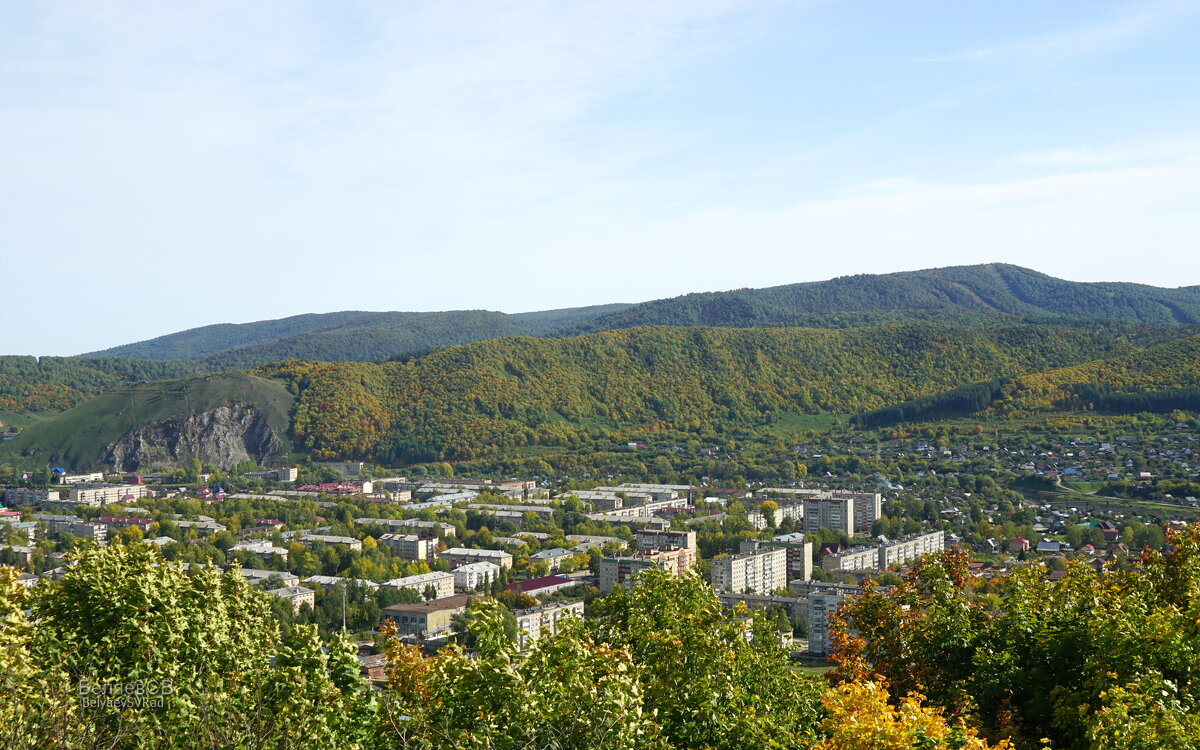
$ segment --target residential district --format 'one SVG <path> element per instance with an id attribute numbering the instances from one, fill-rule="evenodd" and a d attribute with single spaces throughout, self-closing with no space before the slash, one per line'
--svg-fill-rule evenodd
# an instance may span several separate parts
<path id="1" fill-rule="evenodd" d="M 972 482 L 945 481 L 945 468 L 980 458 L 918 442 L 905 446 L 840 449 L 845 456 L 888 453 L 941 463 L 943 481 L 907 488 L 876 477 L 874 486 L 831 471 L 782 486 L 586 482 L 558 480 L 380 476 L 380 469 L 357 462 L 328 462 L 321 467 L 329 481 L 301 483 L 293 466 L 246 473 L 256 491 L 229 492 L 201 474 L 191 483 L 172 482 L 176 475 L 71 475 L 55 468 L 47 478 L 12 475 L 0 509 L 0 562 L 17 567 L 26 586 L 62 576 L 78 546 L 142 543 L 158 546 L 171 565 L 235 567 L 252 584 L 269 593 L 280 621 L 316 623 L 329 631 L 346 628 L 360 634 L 363 673 L 378 679 L 384 667 L 375 650 L 385 620 L 402 639 L 431 651 L 466 637 L 466 613 L 484 596 L 498 599 L 512 614 L 512 636 L 522 651 L 572 617 L 587 617 L 592 602 L 619 587 L 636 585 L 639 573 L 653 567 L 673 575 L 696 574 L 711 582 L 723 606 L 734 612 L 765 611 L 796 659 L 820 662 L 831 651 L 829 616 L 862 586 L 893 586 L 921 556 L 951 547 L 970 553 L 972 573 L 983 582 L 1003 576 L 1016 567 L 1041 566 L 1052 580 L 1073 560 L 1093 566 L 1098 575 L 1136 559 L 1138 547 L 1162 545 L 1162 529 L 1185 519 L 1154 517 L 1102 502 L 1081 510 L 1035 492 L 1023 495 Z M 1059 482 L 1064 475 L 1138 479 L 1148 461 L 1121 457 L 1129 445 L 1057 444 L 1007 457 L 1034 482 Z M 1150 463 L 1191 460 L 1191 448 L 1150 453 Z M 819 463 L 824 457 L 816 447 L 797 447 Z M 1195 501 L 1190 497 L 1175 501 L 1182 513 Z"/>

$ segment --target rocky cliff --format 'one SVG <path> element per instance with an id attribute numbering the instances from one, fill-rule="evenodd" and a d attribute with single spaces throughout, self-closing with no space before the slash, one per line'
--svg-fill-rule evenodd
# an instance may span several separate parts
<path id="1" fill-rule="evenodd" d="M 234 403 L 181 418 L 155 420 L 127 433 L 108 447 L 105 461 L 112 463 L 117 471 L 136 471 L 158 467 L 167 468 L 184 466 L 193 458 L 226 470 L 238 463 L 251 459 L 259 462 L 284 448 L 284 441 L 272 428 L 264 414 L 257 407 Z"/>

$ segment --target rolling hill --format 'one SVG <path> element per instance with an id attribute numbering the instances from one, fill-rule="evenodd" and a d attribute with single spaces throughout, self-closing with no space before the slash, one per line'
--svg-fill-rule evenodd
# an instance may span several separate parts
<path id="1" fill-rule="evenodd" d="M 1126 283 L 1089 283 L 1066 281 L 1013 265 L 987 264 L 878 275 L 859 275 L 769 288 L 700 293 L 630 305 L 618 304 L 508 315 L 489 311 L 413 312 L 345 312 L 305 315 L 253 323 L 212 325 L 96 352 L 86 357 L 124 357 L 157 360 L 194 360 L 205 370 L 239 369 L 291 358 L 331 361 L 376 361 L 461 343 L 511 336 L 569 336 L 647 325 L 735 327 L 798 327 L 842 328 L 916 322 L 959 325 L 993 325 L 1017 322 L 1062 324 L 1072 320 L 1099 320 L 1168 325 L 1200 325 L 1200 287 L 1169 289 Z"/>
<path id="2" fill-rule="evenodd" d="M 242 324 L 222 324 L 207 326 L 89 354 L 83 357 L 124 357 L 155 360 L 194 360 L 209 370 L 249 368 L 263 363 L 295 358 L 334 361 L 370 361 L 421 350 L 508 336 L 543 336 L 598 315 L 619 310 L 621 304 L 527 313 L 509 314 L 479 310 L 438 312 L 344 312 L 300 315 L 288 318 Z"/>

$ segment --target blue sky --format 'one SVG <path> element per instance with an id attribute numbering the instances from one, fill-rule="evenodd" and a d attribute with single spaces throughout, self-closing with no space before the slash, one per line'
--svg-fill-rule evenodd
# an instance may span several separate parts
<path id="1" fill-rule="evenodd" d="M 0 353 L 76 354 L 201 325 L 339 310 L 544 309 L 997 260 L 1076 280 L 1122 280 L 1169 286 L 1200 284 L 1200 60 L 1195 53 L 1200 1 L 1182 2 L 570 2 L 60 2 L 17 0 L 0 5 L 0 280 Z"/>

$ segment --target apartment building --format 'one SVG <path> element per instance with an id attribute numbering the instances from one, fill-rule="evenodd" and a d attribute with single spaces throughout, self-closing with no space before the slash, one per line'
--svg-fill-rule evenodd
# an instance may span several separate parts
<path id="1" fill-rule="evenodd" d="M 644 529 L 636 531 L 634 535 L 636 548 L 639 552 L 644 551 L 649 551 L 669 546 L 677 547 L 691 550 L 694 554 L 697 550 L 697 531 L 681 531 Z"/>
<path id="2" fill-rule="evenodd" d="M 297 540 L 304 544 L 321 543 L 330 546 L 334 546 L 343 547 L 351 551 L 361 551 L 362 547 L 362 541 L 356 538 L 345 536 L 313 534 L 304 534 Z"/>
<path id="3" fill-rule="evenodd" d="M 850 536 L 855 535 L 855 502 L 853 498 L 844 497 L 822 497 L 804 498 L 803 503 L 803 532 L 811 533 L 823 528 L 842 532 Z"/>
<path id="4" fill-rule="evenodd" d="M 500 550 L 478 549 L 472 549 L 455 547 L 444 551 L 438 556 L 454 565 L 463 565 L 476 562 L 490 562 L 504 569 L 511 569 L 513 564 L 513 555 Z"/>
<path id="5" fill-rule="evenodd" d="M 812 576 L 813 562 L 813 542 L 807 541 L 803 533 L 796 533 L 780 535 L 768 540 L 744 540 L 740 543 L 739 552 L 751 552 L 766 547 L 786 549 L 787 553 L 787 578 L 789 582 L 793 580 L 810 580 Z"/>
<path id="6" fill-rule="evenodd" d="M 49 536 L 54 537 L 68 535 L 100 542 L 106 541 L 108 528 L 102 524 L 87 522 L 77 516 L 54 514 L 35 514 L 34 518 L 47 524 Z"/>
<path id="7" fill-rule="evenodd" d="M 454 537 L 456 533 L 456 527 L 448 523 L 418 519 L 397 519 L 362 517 L 355 519 L 355 523 L 361 525 L 377 525 L 392 529 L 415 529 L 421 531 L 426 531 L 442 537 Z"/>
<path id="8" fill-rule="evenodd" d="M 21 505 L 39 505 L 48 501 L 58 501 L 60 497 L 59 491 L 36 489 L 17 488 L 5 490 L 3 496 L 5 504 L 10 507 Z"/>
<path id="9" fill-rule="evenodd" d="M 858 546 L 838 553 L 828 554 L 822 561 L 822 568 L 831 571 L 849 571 L 869 569 L 884 569 L 891 565 L 903 563 L 925 554 L 944 550 L 944 532 L 938 531 L 912 534 L 895 540 L 886 540 L 873 547 Z"/>
<path id="10" fill-rule="evenodd" d="M 416 534 L 386 533 L 379 538 L 379 542 L 390 549 L 394 555 L 403 559 L 413 561 L 432 561 L 439 540 L 434 534 Z"/>
<path id="11" fill-rule="evenodd" d="M 401 589 L 410 589 L 424 596 L 428 588 L 432 587 L 436 599 L 452 597 L 455 593 L 455 576 L 450 573 L 438 571 L 393 579 L 379 585 L 384 588 Z"/>
<path id="12" fill-rule="evenodd" d="M 267 593 L 278 597 L 290 602 L 292 606 L 294 614 L 299 614 L 303 606 L 308 605 L 311 609 L 315 604 L 315 592 L 311 589 L 298 586 L 288 586 L 267 591 Z"/>
<path id="13" fill-rule="evenodd" d="M 517 621 L 518 637 L 518 649 L 524 652 L 542 637 L 557 634 L 560 623 L 569 618 L 582 618 L 584 614 L 584 603 L 579 601 L 571 602 L 556 602 L 513 612 Z"/>
<path id="14" fill-rule="evenodd" d="M 602 558 L 599 563 L 599 586 L 602 592 L 610 592 L 617 586 L 628 586 L 639 573 L 654 566 L 677 576 L 690 569 L 695 560 L 695 552 L 685 548 L 665 548 L 658 550 L 631 555 L 608 558 Z"/>
<path id="15" fill-rule="evenodd" d="M 808 633 L 809 653 L 813 655 L 827 656 L 832 650 L 831 633 L 829 625 L 829 617 L 836 613 L 841 604 L 849 594 L 844 587 L 823 587 L 808 593 Z"/>
<path id="16" fill-rule="evenodd" d="M 426 638 L 435 638 L 451 634 L 452 630 L 451 622 L 454 615 L 465 612 L 468 605 L 475 597 L 465 594 L 416 603 L 407 603 L 391 605 L 383 609 L 384 616 L 393 620 L 399 634 L 411 634 Z"/>
<path id="17" fill-rule="evenodd" d="M 455 588 L 460 591 L 474 591 L 490 585 L 498 578 L 501 572 L 500 566 L 490 562 L 476 562 L 459 566 L 452 570 Z"/>
<path id="18" fill-rule="evenodd" d="M 91 483 L 82 483 L 76 485 L 69 493 L 69 501 L 76 504 L 98 507 L 113 503 L 123 502 L 149 496 L 150 490 L 144 485 L 134 485 Z"/>
<path id="19" fill-rule="evenodd" d="M 788 581 L 787 550 L 783 548 L 759 548 L 757 550 L 713 559 L 711 567 L 713 587 L 720 591 L 727 591 L 743 593 L 770 594 L 778 589 L 786 588 Z"/>

